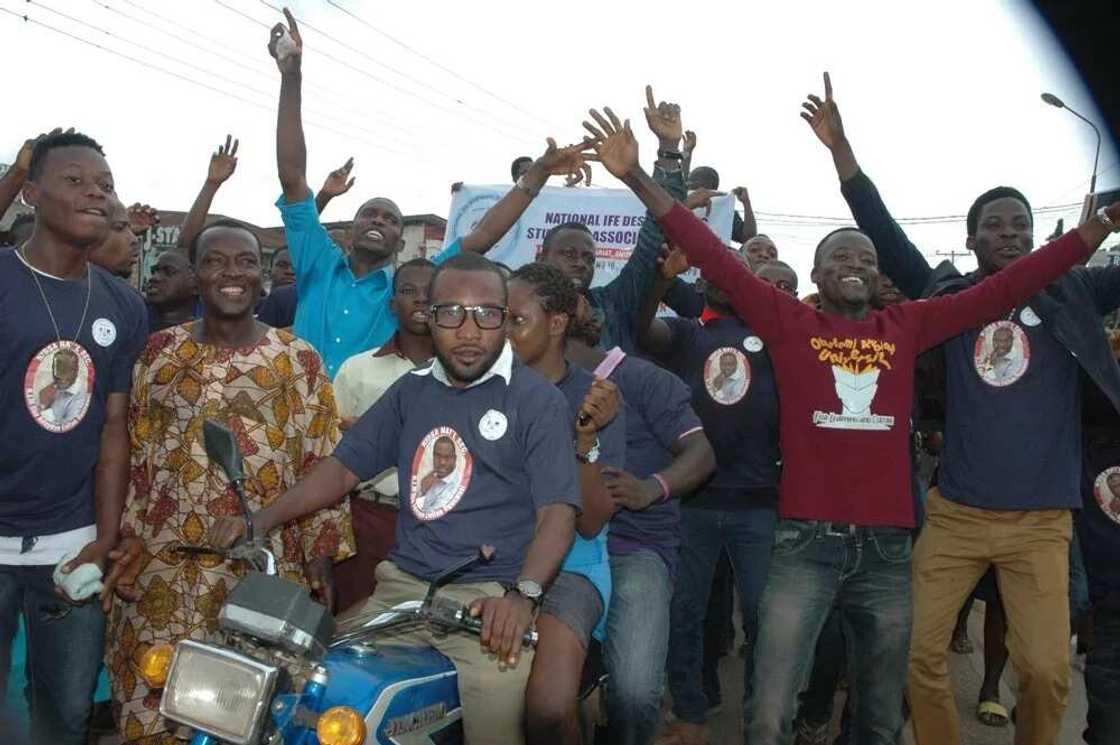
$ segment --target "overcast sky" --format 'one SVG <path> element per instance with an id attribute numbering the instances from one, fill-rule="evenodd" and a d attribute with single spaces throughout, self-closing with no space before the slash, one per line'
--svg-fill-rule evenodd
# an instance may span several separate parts
<path id="1" fill-rule="evenodd" d="M 505 183 L 513 156 L 542 152 L 545 136 L 575 142 L 588 107 L 607 105 L 632 119 L 648 163 L 656 146 L 642 121 L 645 83 L 651 82 L 658 97 L 681 103 L 685 125 L 700 135 L 694 163 L 716 165 L 726 187 L 749 187 L 762 231 L 770 234 L 807 284 L 812 246 L 832 225 L 764 213 L 846 217 L 831 161 L 797 113 L 806 92 L 821 92 L 821 71 L 828 69 L 856 155 L 898 217 L 962 215 L 978 193 L 999 183 L 1018 187 L 1039 207 L 1080 202 L 1089 183 L 1095 139 L 1086 124 L 1038 100 L 1042 90 L 1053 92 L 1108 130 L 1060 46 L 1026 2 L 960 0 L 941 2 L 643 2 L 485 0 L 477 3 L 336 1 L 352 17 L 325 0 L 298 0 L 290 5 L 304 24 L 304 83 L 310 182 L 316 188 L 328 171 L 354 155 L 357 186 L 327 210 L 330 218 L 347 219 L 366 197 L 392 195 L 407 213 L 447 214 L 451 182 Z M 238 172 L 219 195 L 213 209 L 262 225 L 276 225 L 275 115 L 280 76 L 266 50 L 268 26 L 282 18 L 262 0 L 195 0 L 178 4 L 152 0 L 0 0 L 1 6 L 101 46 L 102 50 L 0 12 L 7 75 L 0 161 L 10 161 L 23 138 L 55 126 L 75 126 L 103 142 L 122 198 L 185 211 L 202 184 L 211 153 L 230 131 L 241 139 Z M 907 228 L 927 254 L 963 248 L 963 220 Z M 1099 188 L 1120 184 L 1118 154 L 1105 142 Z M 1080 209 L 1039 214 L 1036 238 L 1041 242 L 1061 213 L 1071 228 Z M 596 185 L 619 185 L 596 166 Z"/>

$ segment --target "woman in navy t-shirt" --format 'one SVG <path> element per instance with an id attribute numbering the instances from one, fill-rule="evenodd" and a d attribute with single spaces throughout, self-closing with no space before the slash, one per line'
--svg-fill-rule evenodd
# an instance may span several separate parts
<path id="1" fill-rule="evenodd" d="M 581 743 L 577 699 L 588 645 L 592 636 L 602 642 L 607 603 L 611 593 L 609 561 L 607 551 L 607 524 L 615 509 L 599 471 L 605 465 L 623 468 L 625 453 L 625 427 L 615 385 L 565 361 L 566 342 L 577 322 L 578 294 L 573 284 L 556 268 L 538 263 L 525 266 L 513 274 L 509 282 L 510 340 L 521 361 L 553 382 L 563 392 L 570 406 L 579 471 L 583 508 L 577 522 L 577 535 L 558 575 L 545 596 L 536 625 L 540 636 L 526 695 L 528 735 L 563 732 L 563 742 Z"/>

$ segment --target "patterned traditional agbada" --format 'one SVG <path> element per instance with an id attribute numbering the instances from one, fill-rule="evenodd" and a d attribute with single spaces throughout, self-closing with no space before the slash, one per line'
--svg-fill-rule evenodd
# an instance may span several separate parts
<path id="1" fill-rule="evenodd" d="M 273 501 L 306 474 L 318 459 L 331 453 L 339 437 L 334 396 L 319 356 L 309 345 L 283 330 L 271 330 L 254 346 L 235 350 L 197 342 L 188 324 L 153 334 L 135 369 L 130 414 L 132 446 L 131 481 L 121 530 L 141 536 L 145 545 L 138 603 L 116 603 L 109 626 L 106 659 L 112 683 L 114 712 L 125 740 L 149 743 L 172 741 L 158 712 L 160 691 L 151 691 L 136 671 L 140 658 L 152 644 L 214 637 L 219 609 L 245 569 L 214 556 L 186 554 L 173 550 L 181 544 L 201 544 L 214 517 L 242 514 L 237 499 L 218 465 L 210 463 L 203 446 L 202 425 L 207 418 L 223 423 L 235 433 L 244 459 L 245 491 L 253 511 Z M 347 558 L 354 550 L 347 503 L 273 532 L 268 538 L 282 576 L 306 585 L 304 564 L 316 557 Z"/>

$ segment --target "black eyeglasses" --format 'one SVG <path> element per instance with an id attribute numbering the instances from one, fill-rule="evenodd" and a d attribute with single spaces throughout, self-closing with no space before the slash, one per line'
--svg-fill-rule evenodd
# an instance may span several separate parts
<path id="1" fill-rule="evenodd" d="M 486 305 L 465 306 L 457 303 L 432 305 L 428 311 L 438 327 L 449 329 L 456 329 L 462 326 L 466 319 L 468 312 L 473 318 L 474 322 L 479 329 L 486 330 L 494 330 L 500 328 L 504 323 L 509 309 L 503 306 Z"/>

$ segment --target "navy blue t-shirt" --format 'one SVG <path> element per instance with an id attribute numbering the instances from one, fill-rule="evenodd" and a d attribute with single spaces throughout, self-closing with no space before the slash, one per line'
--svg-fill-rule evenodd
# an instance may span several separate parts
<path id="1" fill-rule="evenodd" d="M 261 302 L 257 316 L 260 321 L 275 328 L 290 328 L 294 323 L 295 316 L 298 303 L 298 292 L 295 283 L 289 285 L 281 286 L 273 289 L 267 297 Z"/>
<path id="2" fill-rule="evenodd" d="M 60 342 L 29 267 L 13 249 L 0 249 L 0 412 L 0 515 L 0 537 L 38 537 L 94 525 L 93 479 L 109 393 L 129 393 L 134 363 L 146 344 L 148 320 L 143 300 L 135 290 L 100 267 L 91 265 L 91 285 L 85 280 L 63 280 L 35 272 L 61 333 Z M 79 328 L 88 293 L 89 307 L 79 332 Z"/>
<path id="3" fill-rule="evenodd" d="M 510 584 L 516 580 L 535 532 L 537 509 L 554 503 L 571 504 L 578 512 L 581 500 L 569 407 L 564 395 L 547 379 L 515 360 L 508 345 L 492 371 L 506 366 L 510 379 L 496 373 L 465 389 L 451 387 L 439 379 L 442 369 L 438 361 L 403 376 L 349 429 L 333 455 L 364 482 L 389 467 L 398 467 L 401 506 L 396 529 L 396 544 L 388 557 L 404 571 L 429 581 L 451 566 L 476 553 L 481 545 L 491 545 L 497 550 L 492 561 L 465 572 L 456 582 L 498 581 Z"/>
<path id="4" fill-rule="evenodd" d="M 1001 510 L 1073 509 L 1080 505 L 1081 450 L 1080 379 L 1078 363 L 1028 305 L 1020 306 L 1001 319 L 965 333 L 945 343 L 947 410 L 939 479 L 940 492 L 950 500 L 979 508 Z"/>
<path id="5" fill-rule="evenodd" d="M 644 479 L 667 468 L 673 461 L 671 449 L 676 441 L 693 432 L 702 430 L 701 422 L 690 405 L 691 391 L 677 376 L 648 361 L 628 355 L 615 369 L 609 378 L 617 384 L 624 401 L 626 418 L 626 470 L 638 479 Z M 618 510 L 611 520 L 608 546 L 612 555 L 623 555 L 643 549 L 653 550 L 675 571 L 679 546 L 679 500 L 672 499 L 641 511 Z"/>
<path id="6" fill-rule="evenodd" d="M 761 339 L 738 318 L 733 316 L 703 322 L 679 318 L 665 319 L 671 334 L 670 350 L 659 359 L 666 368 L 680 377 L 692 390 L 691 402 L 716 455 L 717 470 L 686 504 L 691 507 L 722 509 L 749 508 L 775 508 L 777 504 L 780 467 L 778 398 L 770 360 Z"/>

